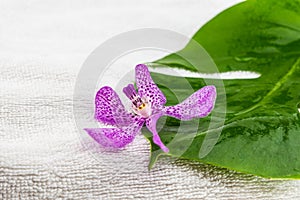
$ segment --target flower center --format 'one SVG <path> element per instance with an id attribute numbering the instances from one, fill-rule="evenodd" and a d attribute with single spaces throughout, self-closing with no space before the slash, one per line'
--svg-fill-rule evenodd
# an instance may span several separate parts
<path id="1" fill-rule="evenodd" d="M 152 114 L 151 105 L 147 98 L 143 97 L 142 98 L 137 94 L 133 84 L 129 84 L 128 86 L 123 88 L 123 91 L 127 97 L 131 100 L 132 104 L 132 108 L 134 113 L 141 116 L 146 118 L 150 116 Z"/>

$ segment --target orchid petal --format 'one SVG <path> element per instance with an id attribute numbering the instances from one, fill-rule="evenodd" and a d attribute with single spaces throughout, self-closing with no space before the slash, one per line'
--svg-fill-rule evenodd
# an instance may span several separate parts
<path id="1" fill-rule="evenodd" d="M 126 111 L 118 95 L 111 87 L 107 86 L 103 87 L 97 92 L 95 100 L 95 119 L 99 121 L 100 122 L 111 125 L 115 125 L 119 127 L 126 126 L 133 122 L 134 115 Z"/>
<path id="2" fill-rule="evenodd" d="M 164 114 L 182 120 L 190 120 L 194 118 L 201 118 L 206 116 L 211 112 L 214 107 L 215 102 L 216 98 L 216 88 L 213 86 L 205 86 L 194 93 L 189 97 L 186 99 L 181 103 L 174 106 L 168 106 L 163 109 Z"/>
<path id="3" fill-rule="evenodd" d="M 163 108 L 163 106 L 166 102 L 166 98 L 164 95 L 151 78 L 150 73 L 146 65 L 142 64 L 140 64 L 135 67 L 136 72 L 136 84 L 138 88 L 138 92 L 141 98 L 142 97 L 147 97 L 149 101 L 151 104 L 152 109 L 159 110 Z"/>
<path id="4" fill-rule="evenodd" d="M 169 149 L 165 146 L 161 140 L 159 135 L 158 134 L 156 129 L 156 125 L 158 120 L 162 115 L 161 111 L 160 113 L 155 114 L 146 119 L 146 125 L 148 129 L 152 132 L 153 136 L 153 142 L 159 146 L 164 152 L 169 152 Z"/>
<path id="5" fill-rule="evenodd" d="M 120 128 L 98 128 L 84 129 L 92 138 L 100 144 L 105 147 L 122 148 L 133 141 L 135 137 L 140 131 L 144 123 L 145 119 L 141 118 L 136 118 L 137 121 L 129 126 L 124 127 Z"/>

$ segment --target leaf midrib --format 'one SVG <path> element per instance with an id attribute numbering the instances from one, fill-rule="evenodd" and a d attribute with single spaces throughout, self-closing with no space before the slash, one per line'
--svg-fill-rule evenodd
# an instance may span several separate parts
<path id="1" fill-rule="evenodd" d="M 282 77 L 268 93 L 268 94 L 263 97 L 258 103 L 251 107 L 246 110 L 240 112 L 233 115 L 238 116 L 247 113 L 251 111 L 264 104 L 265 100 L 266 102 L 270 96 L 274 93 L 287 81 L 288 77 L 289 77 L 295 72 L 297 67 L 300 63 L 300 58 L 298 58 L 294 65 L 292 67 L 285 76 Z"/>
<path id="2" fill-rule="evenodd" d="M 235 124 L 237 124 L 244 121 L 258 119 L 263 119 L 261 120 L 268 119 L 278 119 L 278 116 L 257 116 L 253 117 L 249 117 L 242 119 L 234 121 L 224 125 L 222 127 L 214 128 L 216 129 L 211 129 L 208 131 L 198 133 L 194 136 L 196 137 L 207 134 L 209 134 L 209 132 L 211 132 L 215 131 L 219 129 L 220 129 L 224 130 L 223 129 L 231 126 Z M 292 119 L 293 118 L 289 119 L 292 120 Z"/>

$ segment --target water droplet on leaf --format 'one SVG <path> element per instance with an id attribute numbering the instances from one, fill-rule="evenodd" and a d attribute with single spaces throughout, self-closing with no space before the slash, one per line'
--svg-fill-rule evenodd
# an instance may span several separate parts
<path id="1" fill-rule="evenodd" d="M 252 60 L 253 60 L 257 59 L 255 57 L 243 56 L 238 56 L 234 57 L 235 60 L 239 62 L 248 62 Z"/>

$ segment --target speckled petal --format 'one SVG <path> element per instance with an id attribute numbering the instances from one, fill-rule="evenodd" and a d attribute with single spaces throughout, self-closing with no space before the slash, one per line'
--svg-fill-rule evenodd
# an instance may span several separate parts
<path id="1" fill-rule="evenodd" d="M 154 82 L 151 77 L 148 69 L 146 65 L 142 64 L 140 64 L 136 66 L 136 84 L 138 88 L 138 92 L 141 97 L 148 97 L 148 99 L 151 104 L 152 109 L 160 110 L 166 102 L 166 98 L 164 95 Z"/>
<path id="2" fill-rule="evenodd" d="M 158 113 L 156 114 L 155 114 L 146 119 L 146 125 L 148 129 L 152 132 L 153 136 L 153 142 L 159 146 L 163 151 L 167 153 L 168 151 L 169 153 L 169 149 L 165 146 L 161 140 L 159 135 L 158 134 L 156 129 L 156 125 L 158 120 L 162 115 L 162 113 Z"/>
<path id="3" fill-rule="evenodd" d="M 134 115 L 126 111 L 118 95 L 117 94 L 111 87 L 105 86 L 100 89 L 97 93 L 95 99 L 95 119 L 102 123 L 111 125 L 115 125 L 119 127 L 126 126 L 133 122 L 132 118 L 134 118 Z"/>
<path id="4" fill-rule="evenodd" d="M 199 90 L 194 93 L 180 104 L 173 106 L 168 106 L 163 109 L 164 114 L 182 120 L 190 120 L 194 118 L 201 118 L 206 116 L 213 110 L 216 98 L 216 90 L 215 86 L 205 86 Z"/>
<path id="5" fill-rule="evenodd" d="M 140 133 L 140 130 L 144 123 L 145 119 L 141 118 L 136 118 L 137 121 L 129 126 L 124 127 L 120 128 L 90 128 L 84 129 L 93 139 L 103 146 L 106 147 L 121 148 L 132 142 L 137 134 Z"/>

